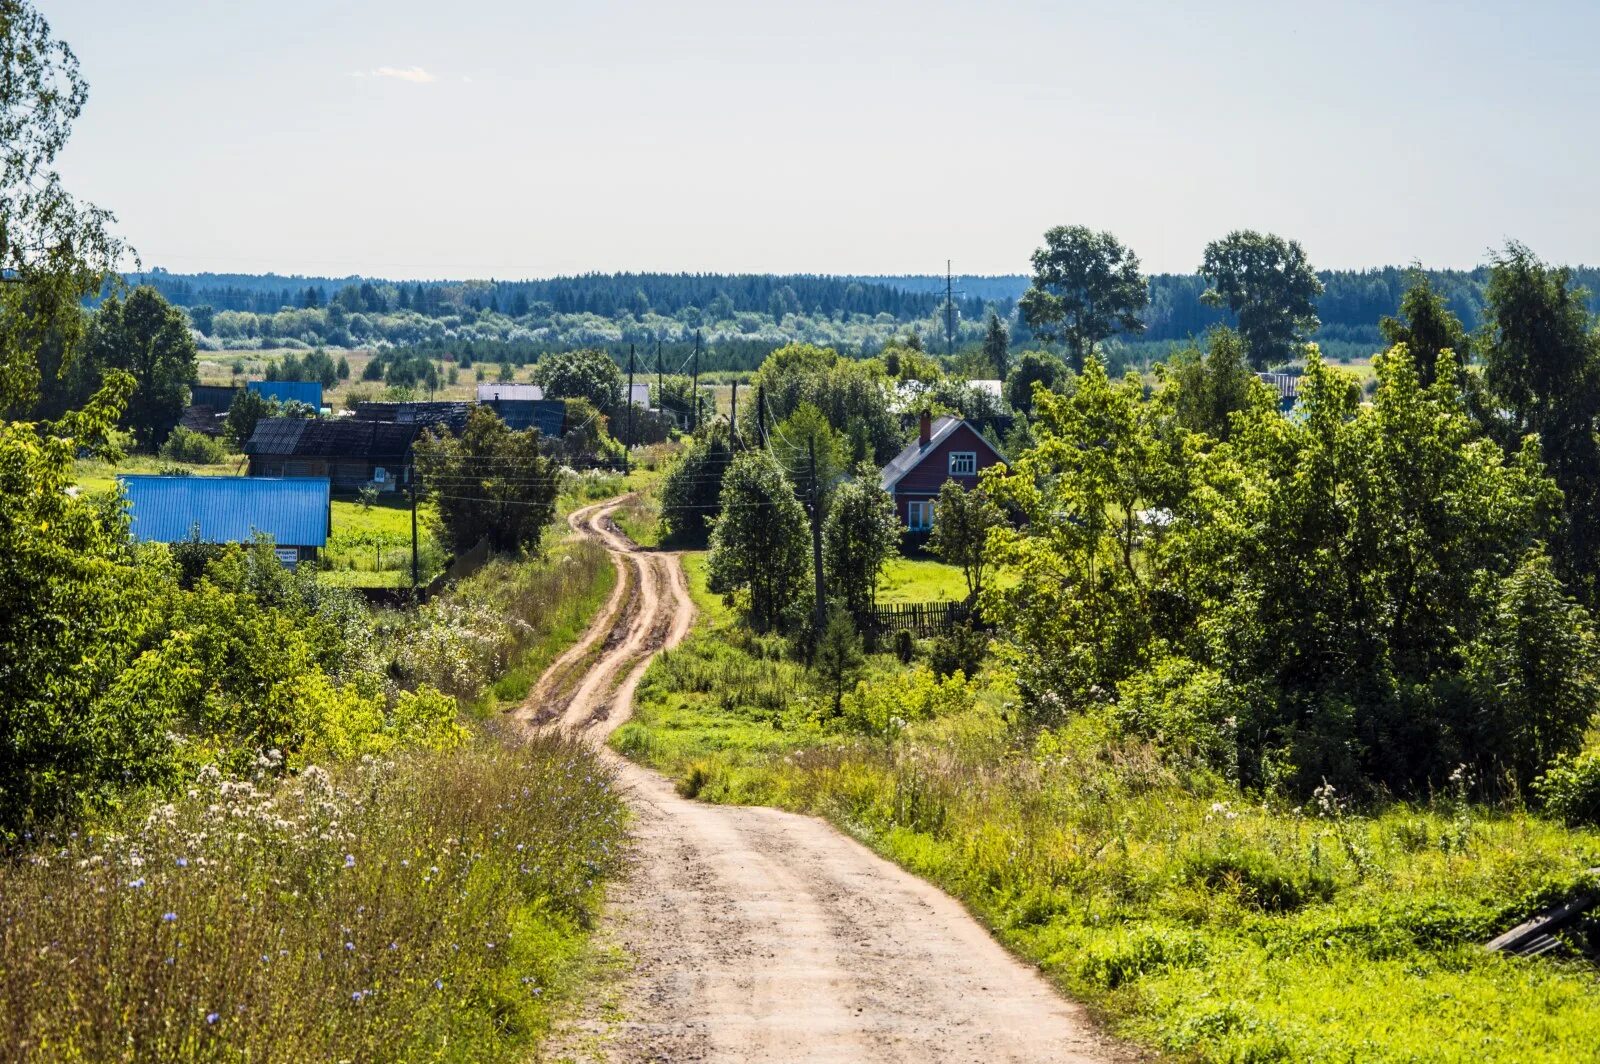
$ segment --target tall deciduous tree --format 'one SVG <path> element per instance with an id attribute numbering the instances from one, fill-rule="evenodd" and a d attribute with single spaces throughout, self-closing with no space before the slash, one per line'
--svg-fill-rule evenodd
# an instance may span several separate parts
<path id="1" fill-rule="evenodd" d="M 1020 357 L 1006 378 L 1004 387 L 1006 399 L 1014 409 L 1025 414 L 1033 412 L 1034 406 L 1034 384 L 1041 384 L 1047 390 L 1054 390 L 1058 384 L 1068 376 L 1067 367 L 1056 357 L 1046 352 L 1036 351 L 1025 351 Z"/>
<path id="2" fill-rule="evenodd" d="M 86 348 L 86 361 L 96 369 L 119 369 L 128 372 L 136 384 L 124 418 L 139 447 L 149 451 L 159 447 L 181 419 L 188 395 L 187 387 L 197 374 L 197 352 L 186 317 L 153 288 L 144 286 L 134 290 L 124 302 L 115 295 L 102 304 L 91 323 Z"/>
<path id="3" fill-rule="evenodd" d="M 765 452 L 749 451 L 736 456 L 724 478 L 721 499 L 722 512 L 710 537 L 708 588 L 744 610 L 750 623 L 758 631 L 771 631 L 803 616 L 811 574 L 810 540 L 804 511 L 779 466 Z"/>
<path id="4" fill-rule="evenodd" d="M 1236 317 L 1238 330 L 1244 340 L 1252 364 L 1261 368 L 1292 359 L 1297 344 L 1318 325 L 1315 302 L 1323 288 L 1299 243 L 1276 236 L 1243 229 L 1207 245 L 1200 272 L 1210 285 L 1201 298 L 1210 305 L 1227 307 Z"/>
<path id="5" fill-rule="evenodd" d="M 837 488 L 823 530 L 824 569 L 829 595 L 840 602 L 852 618 L 861 623 L 868 619 L 876 602 L 876 581 L 884 566 L 895 553 L 903 531 L 892 498 L 866 474 Z"/>
<path id="6" fill-rule="evenodd" d="M 534 377 L 544 388 L 548 398 L 579 398 L 587 400 L 603 413 L 609 413 L 621 403 L 624 380 L 621 370 L 613 359 L 602 351 L 587 349 L 545 356 L 535 368 Z"/>
<path id="7" fill-rule="evenodd" d="M 1564 526 L 1557 554 L 1561 570 L 1592 606 L 1597 600 L 1596 576 L 1600 569 L 1600 385 L 1600 342 L 1587 306 L 1587 293 L 1573 283 L 1569 269 L 1547 267 L 1525 246 L 1513 243 L 1495 257 L 1486 291 L 1486 322 L 1481 343 L 1487 382 L 1512 420 L 1513 436 L 1537 433 L 1546 465 L 1563 494 Z"/>
<path id="8" fill-rule="evenodd" d="M 545 527 L 553 520 L 560 473 L 555 463 L 539 453 L 539 432 L 535 429 L 513 431 L 485 406 L 474 407 L 460 436 L 431 433 L 418 439 L 414 447 L 417 475 L 437 506 L 437 519 L 445 540 L 458 552 L 471 549 L 481 540 L 487 540 L 492 550 L 504 552 L 537 549 Z"/>
<path id="9" fill-rule="evenodd" d="M 697 436 L 679 454 L 675 463 L 668 471 L 661 490 L 661 518 L 670 539 L 701 543 L 709 533 L 720 511 L 720 501 L 724 475 L 733 457 L 726 426 L 719 422 L 707 422 Z"/>
<path id="10" fill-rule="evenodd" d="M 1032 253 L 1033 281 L 1019 304 L 1024 319 L 1037 336 L 1066 342 L 1073 369 L 1079 370 L 1096 345 L 1119 329 L 1133 334 L 1144 331 L 1140 313 L 1149 303 L 1148 287 L 1137 256 L 1108 232 L 1096 233 L 1081 225 L 1050 228 L 1045 235 L 1045 245 Z"/>
<path id="11" fill-rule="evenodd" d="M 942 486 L 936 503 L 934 527 L 927 547 L 947 562 L 961 568 L 968 591 L 968 603 L 975 602 L 982 590 L 984 578 L 992 562 L 988 547 L 989 531 L 1002 525 L 1003 513 L 986 490 L 980 487 L 969 491 L 956 481 L 948 479 Z"/>
<path id="12" fill-rule="evenodd" d="M 1217 327 L 1207 336 L 1207 349 L 1204 353 L 1196 346 L 1176 353 L 1166 368 L 1165 375 L 1169 387 L 1173 389 L 1174 412 L 1180 424 L 1192 432 L 1203 433 L 1217 440 L 1227 440 L 1231 431 L 1231 416 L 1248 406 L 1255 378 L 1248 366 L 1240 336 L 1227 327 Z"/>
<path id="13" fill-rule="evenodd" d="M 1421 269 L 1414 271 L 1412 282 L 1402 297 L 1398 317 L 1384 317 L 1379 324 L 1380 332 L 1391 347 L 1402 343 L 1415 364 L 1419 379 L 1425 387 L 1431 385 L 1436 378 L 1439 356 L 1446 351 L 1451 351 L 1457 366 L 1465 366 L 1471 357 L 1471 341 L 1459 318 L 1452 312 Z"/>

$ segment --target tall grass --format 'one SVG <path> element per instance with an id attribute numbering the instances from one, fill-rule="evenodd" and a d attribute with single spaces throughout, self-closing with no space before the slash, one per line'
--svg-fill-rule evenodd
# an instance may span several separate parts
<path id="1" fill-rule="evenodd" d="M 553 737 L 515 742 L 491 739 L 448 753 L 416 753 L 327 772 L 316 768 L 274 786 L 267 758 L 255 780 L 225 780 L 209 770 L 180 798 L 89 833 L 42 839 L 31 855 L 0 868 L 0 1060 L 501 1060 L 525 1047 L 540 1030 L 597 903 L 597 881 L 618 869 L 624 810 L 607 773 L 584 747 Z"/>

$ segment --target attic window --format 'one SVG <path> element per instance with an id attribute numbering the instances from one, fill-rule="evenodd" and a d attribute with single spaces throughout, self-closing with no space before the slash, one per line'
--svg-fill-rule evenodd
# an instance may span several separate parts
<path id="1" fill-rule="evenodd" d="M 971 476 L 977 473 L 976 452 L 967 451 L 965 452 L 951 452 L 949 456 L 949 474 L 953 476 Z"/>

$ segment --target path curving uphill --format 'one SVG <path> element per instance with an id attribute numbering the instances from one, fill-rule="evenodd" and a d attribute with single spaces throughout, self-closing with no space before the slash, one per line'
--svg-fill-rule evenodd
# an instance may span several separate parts
<path id="1" fill-rule="evenodd" d="M 587 1055 L 618 1062 L 1058 1062 L 1066 1064 L 1128 1060 L 1130 1055 L 1095 1030 L 1083 1008 L 1058 996 L 1039 974 L 1010 955 L 951 898 L 816 819 L 770 809 L 708 805 L 681 798 L 663 777 L 604 749 L 636 813 L 634 866 L 614 896 L 612 936 L 633 961 L 620 997 L 622 1020 L 594 1024 Z M 634 547 L 610 519 L 621 499 L 575 511 L 569 520 L 575 533 L 602 542 L 618 568 L 617 591 L 581 641 L 553 664 L 518 715 L 532 723 L 578 731 L 599 745 L 629 715 L 635 688 L 654 654 L 686 636 L 695 612 L 677 555 Z"/>

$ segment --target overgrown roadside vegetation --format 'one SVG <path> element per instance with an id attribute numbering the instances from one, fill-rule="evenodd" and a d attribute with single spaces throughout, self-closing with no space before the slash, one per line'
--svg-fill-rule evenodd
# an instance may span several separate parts
<path id="1" fill-rule="evenodd" d="M 1483 953 L 1481 942 L 1581 884 L 1600 859 L 1600 835 L 1466 801 L 1460 788 L 1426 804 L 1399 804 L 1362 814 L 1331 789 L 1304 803 L 1250 796 L 1202 767 L 1177 767 L 1149 742 L 1120 736 L 1099 717 L 1018 739 L 1015 689 L 998 671 L 941 680 L 926 665 L 927 644 L 910 666 L 877 654 L 836 720 L 807 670 L 787 656 L 781 638 L 752 636 L 706 589 L 703 557 L 690 555 L 686 569 L 702 615 L 689 641 L 656 659 L 641 686 L 634 716 L 612 740 L 618 749 L 679 779 L 680 790 L 708 801 L 774 805 L 827 817 L 880 852 L 959 897 L 1006 942 L 1128 1037 L 1177 1054 L 1207 1060 L 1584 1060 L 1600 1039 L 1592 969 L 1577 962 L 1523 961 Z"/>

